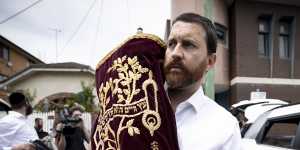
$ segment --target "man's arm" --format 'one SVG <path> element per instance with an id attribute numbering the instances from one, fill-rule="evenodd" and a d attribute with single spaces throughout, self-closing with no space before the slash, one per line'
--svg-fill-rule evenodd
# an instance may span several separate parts
<path id="1" fill-rule="evenodd" d="M 55 138 L 55 143 L 57 147 L 58 150 L 64 150 L 66 146 L 66 141 L 64 135 L 61 134 L 59 135 Z"/>
<path id="2" fill-rule="evenodd" d="M 238 124 L 236 120 L 235 126 L 233 128 L 232 134 L 228 140 L 227 140 L 222 149 L 223 150 L 241 150 L 242 148 L 241 141 L 242 143 L 240 129 Z"/>
<path id="3" fill-rule="evenodd" d="M 58 150 L 64 150 L 66 146 L 66 141 L 65 136 L 60 132 L 62 132 L 63 124 L 59 123 L 60 124 L 57 124 L 56 130 L 55 143 L 57 147 Z"/>
<path id="4" fill-rule="evenodd" d="M 18 144 L 12 147 L 11 150 L 36 150 L 36 146 L 34 144 L 28 143 L 26 144 Z"/>
<path id="5" fill-rule="evenodd" d="M 79 124 L 81 125 L 79 125 L 83 132 L 84 136 L 84 138 L 88 144 L 90 141 L 90 135 L 89 131 L 85 128 L 83 121 L 82 120 Z"/>

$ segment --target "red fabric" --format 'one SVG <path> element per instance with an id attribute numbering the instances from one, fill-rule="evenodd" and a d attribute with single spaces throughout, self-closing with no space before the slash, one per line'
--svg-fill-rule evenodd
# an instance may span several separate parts
<path id="1" fill-rule="evenodd" d="M 164 58 L 165 48 L 158 42 L 146 37 L 140 38 L 136 37 L 128 41 L 111 54 L 96 70 L 96 85 L 100 106 L 100 112 L 96 121 L 93 127 L 92 142 L 92 149 L 106 149 L 110 147 L 114 149 L 127 150 L 132 150 L 136 149 L 143 150 L 147 149 L 152 150 L 179 150 L 178 146 L 176 128 L 175 117 L 168 99 L 163 86 L 164 82 L 164 77 L 162 71 L 162 61 Z M 136 60 L 135 67 L 141 69 L 134 69 L 134 65 L 130 65 L 131 60 Z M 137 94 L 132 96 L 134 87 Z M 120 89 L 119 91 L 115 90 L 117 84 Z M 126 100 L 122 101 L 122 95 Z M 119 62 L 114 69 L 113 66 Z M 107 89 L 103 88 L 106 84 Z M 130 97 L 132 98 L 130 102 Z"/>

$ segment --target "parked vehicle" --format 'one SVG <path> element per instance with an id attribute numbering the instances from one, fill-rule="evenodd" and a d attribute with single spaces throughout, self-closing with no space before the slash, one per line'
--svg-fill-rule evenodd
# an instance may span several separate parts
<path id="1" fill-rule="evenodd" d="M 288 103 L 284 101 L 276 99 L 254 99 L 252 100 L 244 100 L 232 105 L 231 109 L 231 113 L 238 119 L 240 125 L 242 137 L 245 133 L 255 120 L 262 114 L 276 107 L 284 105 L 287 105 Z"/>
<path id="2" fill-rule="evenodd" d="M 300 104 L 293 104 L 289 105 L 283 105 L 269 110 L 258 117 L 256 121 L 255 120 L 245 133 L 243 140 L 243 148 L 246 150 L 260 149 L 265 150 L 291 149 L 300 149 L 300 124 L 299 126 L 300 118 Z"/>

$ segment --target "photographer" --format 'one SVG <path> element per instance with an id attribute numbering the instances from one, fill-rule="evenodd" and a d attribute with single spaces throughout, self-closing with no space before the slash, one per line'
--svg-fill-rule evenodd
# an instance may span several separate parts
<path id="1" fill-rule="evenodd" d="M 57 146 L 58 150 L 85 150 L 84 144 L 84 140 L 89 143 L 89 138 L 90 136 L 87 130 L 84 125 L 83 121 L 81 117 L 83 112 L 83 108 L 77 105 L 77 106 L 72 107 L 70 110 L 70 116 L 61 113 L 60 116 L 60 121 L 61 122 L 56 125 L 56 131 L 57 133 L 55 138 L 55 142 Z"/>

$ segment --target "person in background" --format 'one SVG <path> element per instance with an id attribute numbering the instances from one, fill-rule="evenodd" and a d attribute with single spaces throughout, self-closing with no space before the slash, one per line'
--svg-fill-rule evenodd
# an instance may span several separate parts
<path id="1" fill-rule="evenodd" d="M 227 111 L 205 95 L 203 91 L 202 85 L 204 78 L 206 72 L 214 66 L 216 59 L 217 40 L 214 26 L 210 20 L 197 14 L 191 13 L 185 13 L 178 16 L 173 22 L 170 34 L 167 43 L 167 49 L 165 54 L 164 67 L 164 72 L 166 79 L 166 85 L 168 94 L 175 114 L 179 144 L 181 150 L 237 150 L 241 149 L 241 138 L 239 126 L 237 120 Z"/>
<path id="2" fill-rule="evenodd" d="M 50 134 L 46 133 L 48 132 L 43 131 L 43 122 L 42 118 L 35 118 L 35 123 L 34 127 L 38 135 L 39 139 L 42 139 Z"/>
<path id="3" fill-rule="evenodd" d="M 62 122 L 57 124 L 56 129 L 56 138 L 55 136 L 56 142 L 55 140 L 58 150 L 85 150 L 84 142 L 85 140 L 88 144 L 90 140 L 90 134 L 84 125 L 83 119 L 82 118 L 82 114 L 84 110 L 81 106 L 76 106 L 76 105 L 70 109 L 71 114 L 71 118 L 68 118 L 69 121 L 65 122 L 66 121 L 62 121 Z"/>
<path id="4" fill-rule="evenodd" d="M 33 127 L 28 124 L 27 121 L 27 116 L 31 114 L 32 112 L 32 108 L 28 100 L 24 94 L 20 92 L 14 92 L 10 94 L 9 98 L 9 102 L 11 106 L 12 109 L 7 116 L 1 118 L 0 123 L 0 149 L 11 148 L 15 145 L 22 144 L 27 144 L 29 148 L 30 147 L 34 147 L 34 145 L 29 143 L 31 142 L 29 141 L 33 141 L 38 139 L 38 136 Z"/>

